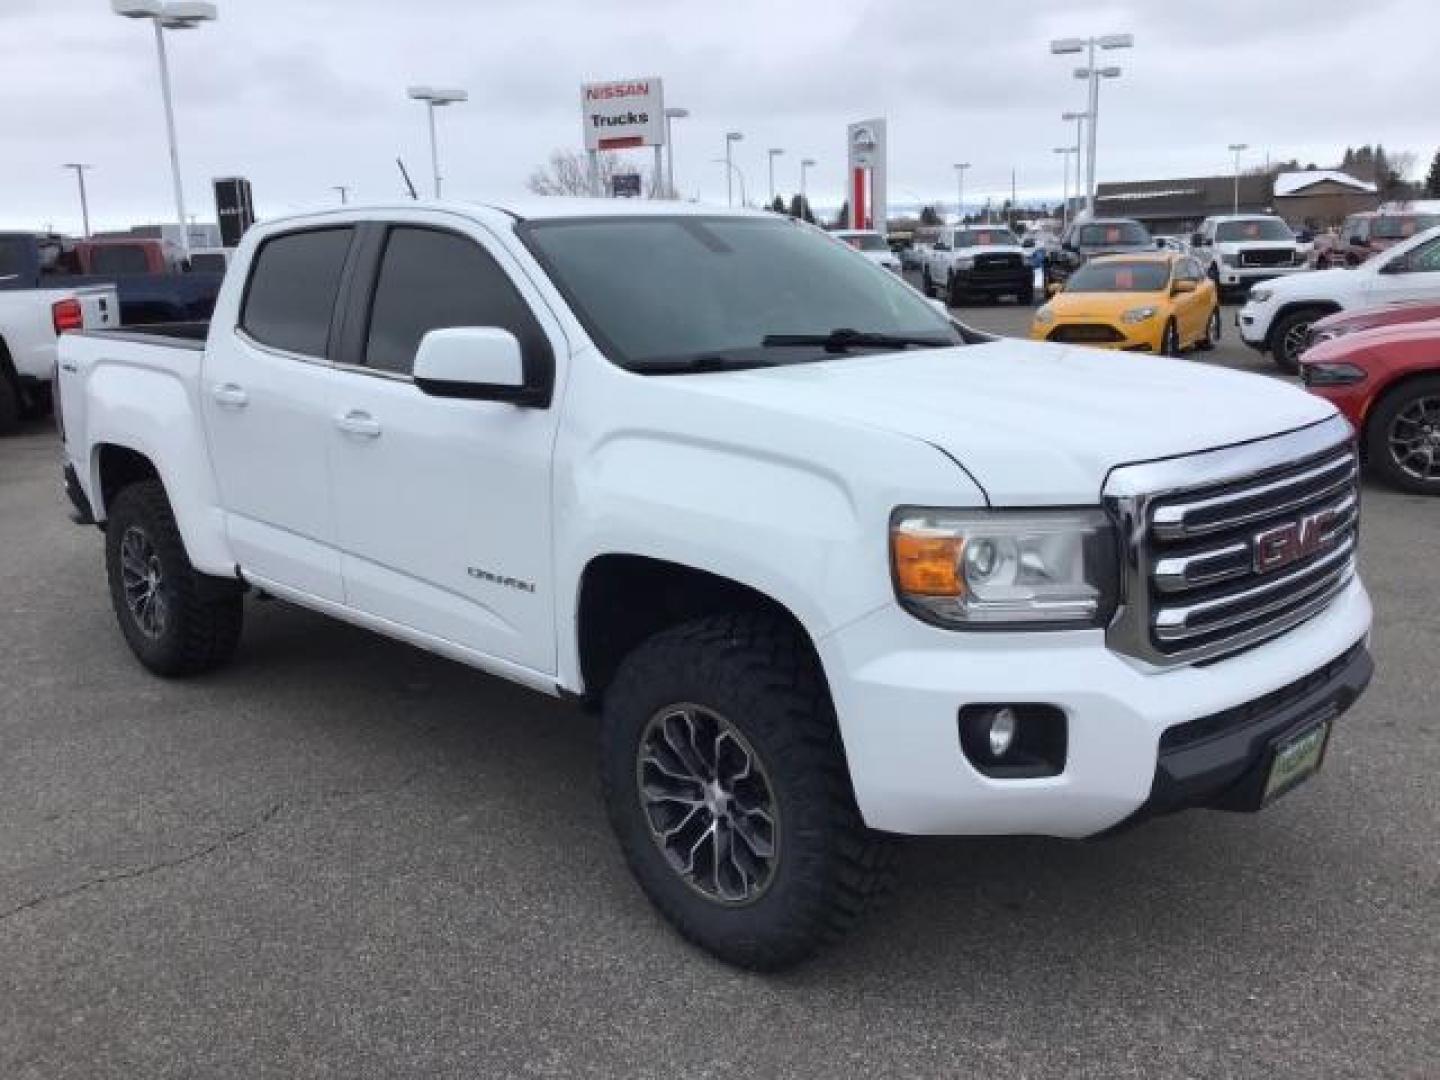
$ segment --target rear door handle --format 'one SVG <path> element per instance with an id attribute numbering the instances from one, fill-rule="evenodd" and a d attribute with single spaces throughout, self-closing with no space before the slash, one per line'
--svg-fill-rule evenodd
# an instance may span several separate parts
<path id="1" fill-rule="evenodd" d="M 225 383 L 214 386 L 212 390 L 212 395 L 215 401 L 222 407 L 232 409 L 241 409 L 248 405 L 248 395 L 242 387 L 233 383 Z"/>
<path id="2" fill-rule="evenodd" d="M 360 410 L 351 410 L 335 418 L 336 426 L 344 433 L 366 438 L 375 438 L 381 435 L 382 429 L 381 424 L 368 413 Z"/>

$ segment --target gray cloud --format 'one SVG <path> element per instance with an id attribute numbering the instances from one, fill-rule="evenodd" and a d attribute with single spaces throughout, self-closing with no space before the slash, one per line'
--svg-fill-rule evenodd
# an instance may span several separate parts
<path id="1" fill-rule="evenodd" d="M 677 179 L 685 193 L 722 200 L 724 131 L 745 131 L 737 157 L 753 194 L 764 194 L 766 147 L 785 147 L 776 183 L 792 191 L 801 155 L 819 159 L 809 184 L 817 200 L 841 196 L 844 124 L 883 114 L 890 120 L 892 193 L 897 198 L 949 198 L 954 159 L 973 161 L 968 190 L 1002 195 L 1015 168 L 1022 191 L 1058 192 L 1058 160 L 1050 149 L 1072 137 L 1058 113 L 1083 104 L 1071 59 L 1047 54 L 1050 37 L 1131 29 L 1138 47 L 1112 57 L 1126 74 L 1103 88 L 1101 177 L 1158 177 L 1226 169 L 1226 142 L 1246 141 L 1255 155 L 1331 162 L 1346 145 L 1375 140 L 1428 157 L 1435 150 L 1432 103 L 1440 96 L 1440 71 L 1431 58 L 1440 20 L 1434 0 L 1216 0 L 1164 5 L 1142 0 L 1054 0 L 990 7 L 950 0 L 729 0 L 705 3 L 676 0 L 460 0 L 220 0 L 221 22 L 170 39 L 185 176 L 192 208 L 210 214 L 209 177 L 239 173 L 252 177 L 263 213 L 277 213 L 329 200 L 331 184 L 348 184 L 362 198 L 390 198 L 400 191 L 392 159 L 402 154 L 419 180 L 428 164 L 422 111 L 403 96 L 410 82 L 456 83 L 469 89 L 472 101 L 441 113 L 442 156 L 451 194 L 479 198 L 519 194 L 529 171 L 554 148 L 579 144 L 578 84 L 592 78 L 659 74 L 671 103 L 690 107 L 693 117 L 677 124 Z M 0 170 L 0 224 L 77 228 L 76 200 L 62 161 L 89 160 L 93 211 L 107 225 L 168 216 L 169 185 L 153 47 L 146 27 L 111 16 L 105 0 L 0 0 L 0 34 L 9 45 L 0 128 L 7 168 Z"/>

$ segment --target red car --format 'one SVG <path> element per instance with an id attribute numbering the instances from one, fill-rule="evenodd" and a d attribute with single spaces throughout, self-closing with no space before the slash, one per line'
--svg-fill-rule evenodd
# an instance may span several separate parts
<path id="1" fill-rule="evenodd" d="M 1425 301 L 1396 303 L 1364 308 L 1338 311 L 1314 322 L 1310 327 L 1310 340 L 1308 348 L 1327 340 L 1378 327 L 1410 322 L 1426 321 L 1440 318 L 1440 302 Z"/>
<path id="2" fill-rule="evenodd" d="M 1363 459 L 1372 472 L 1404 490 L 1429 495 L 1440 495 L 1440 320 L 1384 325 L 1322 342 L 1305 351 L 1300 361 L 1306 388 L 1336 405 L 1358 431 Z"/>

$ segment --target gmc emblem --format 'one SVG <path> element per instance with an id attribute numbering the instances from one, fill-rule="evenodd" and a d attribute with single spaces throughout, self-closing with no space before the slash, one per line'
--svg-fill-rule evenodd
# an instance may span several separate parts
<path id="1" fill-rule="evenodd" d="M 1319 552 L 1330 544 L 1336 537 L 1327 535 L 1327 531 L 1339 515 L 1332 508 L 1310 514 L 1296 521 L 1273 527 L 1257 533 L 1252 538 L 1253 565 L 1256 573 L 1263 574 L 1272 572 Z"/>

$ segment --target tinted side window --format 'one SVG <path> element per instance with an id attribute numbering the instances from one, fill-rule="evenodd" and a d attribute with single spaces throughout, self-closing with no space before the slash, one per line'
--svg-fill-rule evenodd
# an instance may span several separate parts
<path id="1" fill-rule="evenodd" d="M 1440 272 L 1440 239 L 1435 239 L 1423 244 L 1419 247 L 1411 250 L 1403 260 L 1403 272 L 1420 273 L 1431 273 Z"/>
<path id="2" fill-rule="evenodd" d="M 389 234 L 376 285 L 365 350 L 365 366 L 409 376 L 420 340 L 428 330 L 458 326 L 497 327 L 514 333 L 526 353 L 543 346 L 543 332 L 505 272 L 484 249 L 468 238 L 439 230 L 411 227 L 394 227 Z"/>
<path id="3" fill-rule="evenodd" d="M 327 349 L 331 321 L 351 234 L 349 227 L 281 234 L 264 242 L 255 256 L 239 325 L 256 341 L 307 356 L 324 357 Z"/>

